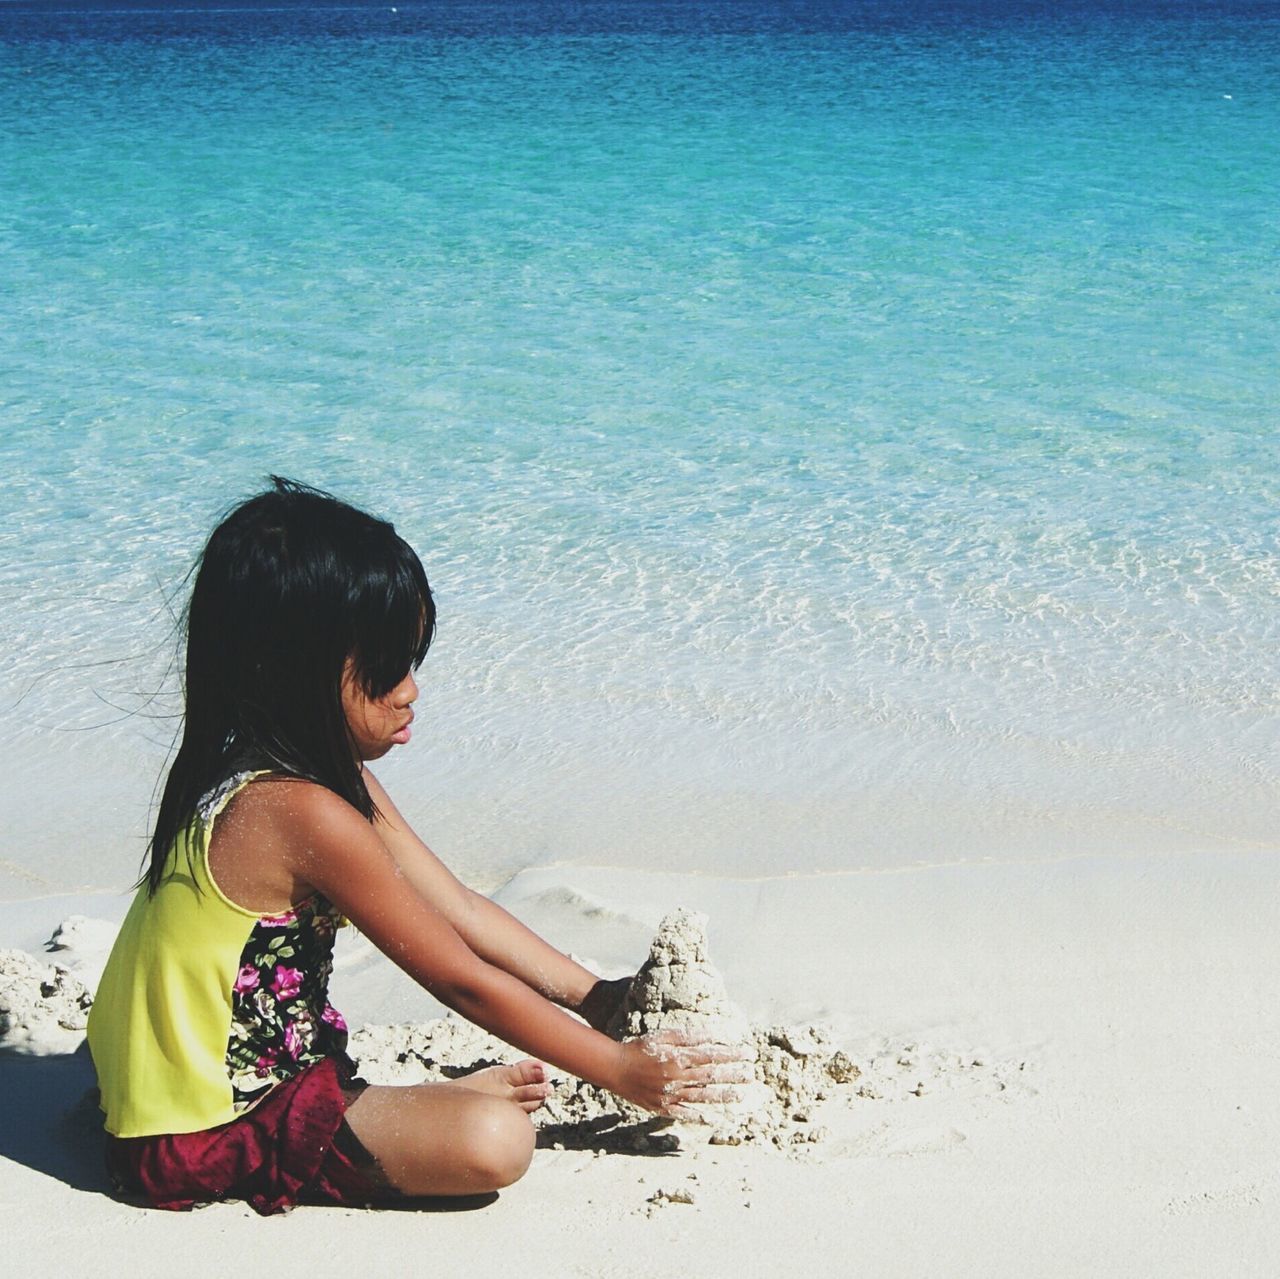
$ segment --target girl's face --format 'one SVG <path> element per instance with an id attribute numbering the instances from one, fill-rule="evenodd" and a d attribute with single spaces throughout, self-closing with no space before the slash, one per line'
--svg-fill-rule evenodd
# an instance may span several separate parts
<path id="1" fill-rule="evenodd" d="M 365 761 L 376 759 L 388 753 L 393 746 L 406 744 L 411 738 L 410 725 L 414 717 L 412 706 L 418 695 L 418 687 L 410 671 L 388 694 L 376 699 L 370 698 L 353 677 L 351 663 L 348 659 L 342 682 L 342 706 L 358 759 Z"/>

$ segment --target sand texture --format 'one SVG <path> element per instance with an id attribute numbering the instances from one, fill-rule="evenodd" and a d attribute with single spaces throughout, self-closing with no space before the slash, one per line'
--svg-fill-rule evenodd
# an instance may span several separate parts
<path id="1" fill-rule="evenodd" d="M 39 960 L 19 950 L 0 950 L 0 1049 L 12 1052 L 35 1054 L 73 1053 L 83 1039 L 92 998 L 88 988 L 65 968 Z"/>
<path id="2" fill-rule="evenodd" d="M 667 914 L 657 929 L 647 956 L 609 1027 L 609 1033 L 619 1038 L 684 1031 L 694 1038 L 731 1045 L 745 1042 L 751 1032 L 744 1014 L 730 1001 L 723 976 L 710 961 L 706 914 L 681 908 Z"/>
<path id="3" fill-rule="evenodd" d="M 663 1124 L 565 1076 L 539 1117 L 539 1149 L 526 1177 L 488 1202 L 429 1212 L 304 1209 L 266 1222 L 235 1202 L 184 1215 L 144 1210 L 111 1197 L 86 1092 L 94 1081 L 82 1048 L 84 996 L 117 920 L 84 899 L 0 903 L 0 940 L 26 951 L 0 964 L 6 1030 L 0 1053 L 6 1121 L 0 1125 L 0 1204 L 15 1274 L 167 1275 L 224 1276 L 229 1257 L 281 1257 L 307 1275 L 345 1275 L 374 1258 L 387 1274 L 465 1276 L 512 1268 L 528 1276 L 742 1279 L 795 1273 L 1009 1277 L 1271 1277 L 1280 1247 L 1280 1112 L 1274 1083 L 1280 1028 L 1271 993 L 1280 982 L 1273 904 L 1280 892 L 1280 858 L 1217 855 L 925 867 L 892 875 L 782 877 L 766 882 L 587 868 L 532 868 L 507 884 L 496 897 L 552 940 L 566 938 L 610 978 L 643 964 L 620 1028 L 659 1032 L 675 1022 L 746 1026 L 762 1103 L 731 1122 Z M 442 1010 L 359 937 L 341 937 L 333 981 L 334 1001 L 357 1027 L 351 1046 L 368 1078 L 389 1083 L 445 1077 L 520 1054 Z M 73 912 L 88 917 L 59 931 L 58 950 L 47 949 L 53 924 Z M 675 901 L 690 905 L 682 925 L 666 920 Z M 697 912 L 712 921 L 711 951 Z"/>
<path id="4" fill-rule="evenodd" d="M 727 1145 L 758 1142 L 780 1148 L 821 1140 L 828 1132 L 817 1120 L 820 1104 L 839 1098 L 847 1101 L 862 1070 L 820 1024 L 753 1028 L 728 996 L 723 976 L 710 961 L 705 914 L 677 909 L 662 920 L 644 962 L 608 1030 L 616 1038 L 677 1035 L 690 1041 L 737 1046 L 756 1077 L 737 1086 L 735 1103 L 691 1107 L 698 1117 L 677 1123 L 648 1113 L 583 1080 L 561 1076 L 554 1079 L 554 1092 L 534 1121 L 558 1148 L 673 1152 L 693 1142 Z M 450 1017 L 418 1025 L 367 1027 L 352 1037 L 351 1050 L 366 1077 L 381 1084 L 456 1078 L 500 1061 L 516 1061 L 522 1054 L 467 1023 Z"/>

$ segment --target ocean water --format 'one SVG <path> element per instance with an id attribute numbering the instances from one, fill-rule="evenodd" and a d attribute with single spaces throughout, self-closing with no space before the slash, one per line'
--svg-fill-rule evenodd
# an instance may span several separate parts
<path id="1" fill-rule="evenodd" d="M 177 721 L 173 623 L 183 576 L 218 512 L 273 470 L 323 485 L 391 517 L 421 552 L 441 608 L 414 741 L 385 770 L 402 805 L 451 864 L 485 886 L 537 862 L 624 864 L 741 875 L 901 869 L 923 862 L 1275 847 L 1280 780 L 1278 439 L 1280 15 L 1269 3 L 572 3 L 502 2 L 334 6 L 0 5 L 0 712 L 6 781 L 0 789 L 0 894 L 125 885 L 136 872 L 152 789 Z"/>

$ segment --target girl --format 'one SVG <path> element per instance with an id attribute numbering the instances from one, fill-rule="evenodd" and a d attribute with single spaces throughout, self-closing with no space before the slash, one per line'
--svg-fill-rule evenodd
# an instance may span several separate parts
<path id="1" fill-rule="evenodd" d="M 449 1084 L 373 1088 L 354 1076 L 343 1020 L 326 999 L 334 930 L 347 919 L 440 1001 L 512 1044 L 661 1115 L 689 1114 L 689 1103 L 725 1100 L 726 1049 L 669 1040 L 616 1043 L 601 1033 L 628 984 L 604 982 L 547 944 L 494 903 L 464 887 L 416 836 L 365 764 L 410 741 L 418 688 L 414 676 L 433 637 L 436 610 L 422 565 L 391 525 L 306 486 L 273 476 L 271 488 L 234 509 L 213 532 L 199 563 L 186 619 L 185 717 L 182 740 L 163 790 L 143 881 L 113 949 L 90 1016 L 89 1039 L 106 1114 L 108 1164 L 117 1185 L 170 1209 L 233 1195 L 269 1214 L 303 1200 L 362 1204 L 399 1195 L 459 1195 L 493 1191 L 520 1178 L 531 1160 L 535 1134 L 529 1117 L 550 1091 L 539 1059 L 481 1071 Z"/>

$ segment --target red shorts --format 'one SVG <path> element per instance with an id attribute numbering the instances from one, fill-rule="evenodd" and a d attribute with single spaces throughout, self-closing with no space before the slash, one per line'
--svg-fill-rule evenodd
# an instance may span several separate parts
<path id="1" fill-rule="evenodd" d="M 118 1191 L 143 1195 L 155 1208 L 186 1210 L 200 1203 L 232 1198 L 244 1199 L 263 1216 L 285 1211 L 302 1202 L 363 1206 L 395 1195 L 378 1166 L 345 1122 L 344 1112 L 368 1084 L 354 1077 L 352 1064 L 345 1058 L 330 1058 L 314 1064 L 275 1088 L 256 1106 L 223 1126 L 193 1133 L 125 1138 L 107 1136 L 107 1168 Z"/>

